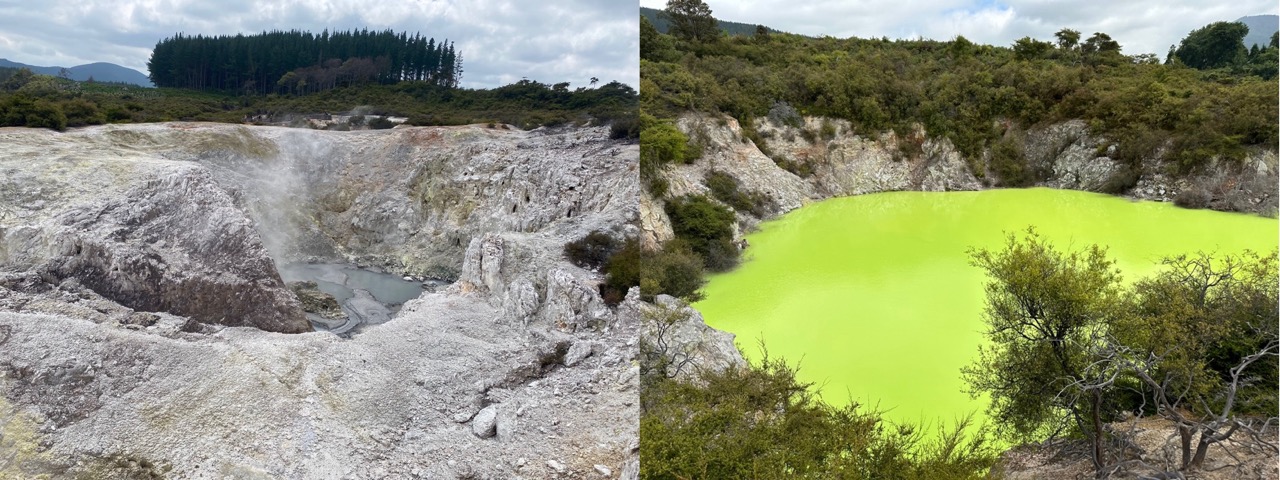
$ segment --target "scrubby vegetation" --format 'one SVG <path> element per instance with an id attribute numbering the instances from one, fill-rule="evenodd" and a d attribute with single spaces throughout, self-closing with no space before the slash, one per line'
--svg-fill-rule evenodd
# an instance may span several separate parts
<path id="1" fill-rule="evenodd" d="M 656 252 L 643 249 L 637 240 L 631 239 L 609 260 L 605 268 L 607 274 L 606 281 L 602 288 L 602 295 L 607 302 L 614 304 L 620 301 L 631 287 L 639 286 L 642 299 L 652 301 L 654 296 L 662 293 L 690 300 L 700 299 L 699 290 L 705 282 L 703 260 L 693 252 L 686 242 L 678 239 L 669 242 Z"/>
<path id="2" fill-rule="evenodd" d="M 1087 36 L 1066 28 L 1047 40 L 1024 38 L 1009 46 L 977 45 L 960 36 L 950 41 L 814 38 L 782 33 L 703 37 L 663 34 L 642 18 L 641 33 L 641 109 L 660 123 L 689 111 L 730 115 L 749 130 L 754 119 L 765 117 L 781 123 L 811 115 L 849 120 L 857 134 L 874 135 L 894 129 L 902 136 L 921 124 L 929 137 L 949 139 L 965 155 L 979 177 L 994 172 L 997 184 L 1015 186 L 1039 180 L 1040 173 L 1028 167 L 1018 145 L 1008 145 L 1007 134 L 1051 122 L 1080 119 L 1122 151 L 1119 158 L 1141 169 L 1137 160 L 1163 148 L 1177 175 L 1192 173 L 1214 158 L 1240 159 L 1248 146 L 1274 147 L 1277 142 L 1277 45 L 1251 51 L 1243 49 L 1241 24 L 1213 25 L 1191 33 L 1163 64 L 1152 54 L 1125 55 L 1122 46 L 1100 31 Z M 799 115 L 777 116 L 778 105 L 786 105 Z M 984 161 L 984 152 L 998 150 L 1000 154 L 989 166 Z"/>
<path id="3" fill-rule="evenodd" d="M 994 462 L 995 452 L 982 430 L 965 421 L 928 439 L 917 426 L 889 424 L 878 413 L 855 404 L 837 408 L 821 401 L 813 385 L 797 381 L 795 367 L 767 356 L 746 368 L 693 372 L 684 352 L 675 351 L 662 335 L 669 331 L 662 326 L 688 320 L 669 307 L 659 307 L 644 322 L 660 322 L 652 329 L 660 334 L 642 339 L 641 446 L 641 479 L 797 478 L 888 479 L 981 479 Z M 675 373 L 686 369 L 695 375 L 677 381 Z"/>
<path id="4" fill-rule="evenodd" d="M 738 35 L 706 35 L 708 8 L 697 0 L 672 1 L 664 21 L 675 19 L 669 36 L 641 17 L 641 179 L 647 191 L 657 199 L 668 196 L 669 185 L 659 172 L 669 165 L 696 162 L 704 146 L 676 127 L 676 117 L 691 112 L 736 117 L 744 135 L 781 167 L 804 178 L 812 174 L 812 165 L 771 154 L 756 122 L 796 128 L 811 143 L 831 138 L 838 132 L 832 122 L 804 129 L 805 115 L 850 121 L 852 133 L 873 137 L 891 131 L 904 138 L 944 138 L 955 144 L 976 176 L 993 186 L 1024 187 L 1046 180 L 1053 172 L 1028 160 L 1025 143 L 1028 130 L 1058 122 L 1079 119 L 1107 142 L 1098 150 L 1121 164 L 1099 189 L 1109 193 L 1125 193 L 1155 164 L 1143 160 L 1161 155 L 1168 173 L 1176 177 L 1202 174 L 1215 160 L 1221 169 L 1236 168 L 1251 148 L 1274 148 L 1280 138 L 1275 122 L 1280 110 L 1275 81 L 1280 53 L 1275 37 L 1268 48 L 1243 49 L 1241 24 L 1214 24 L 1190 33 L 1163 61 L 1151 54 L 1125 55 L 1123 46 L 1101 31 L 1088 35 L 1065 27 L 1048 40 L 1023 38 L 1008 46 L 977 45 L 960 36 L 949 41 L 809 37 L 762 30 Z M 708 241 L 718 216 L 700 215 L 686 219 L 677 236 L 684 238 L 712 271 L 732 266 L 724 240 Z M 770 209 L 767 198 L 737 189 L 734 180 L 712 172 L 705 180 L 715 201 L 756 217 Z M 1209 192 L 1186 191 L 1178 194 L 1178 205 L 1207 206 Z M 919 153 L 921 142 L 900 142 L 905 156 Z M 681 214 L 688 199 L 666 199 Z"/>
<path id="5" fill-rule="evenodd" d="M 587 123 L 611 123 L 613 138 L 638 138 L 637 91 L 625 84 L 612 82 L 593 88 L 582 87 L 570 90 L 568 82 L 553 85 L 527 80 L 492 89 L 449 88 L 424 82 L 402 82 L 392 85 L 375 84 L 343 87 L 305 95 L 285 94 L 256 95 L 238 91 L 212 92 L 167 88 L 150 89 L 126 85 L 75 81 L 35 74 L 25 70 L 0 69 L 0 126 L 23 126 L 58 129 L 107 123 L 134 123 L 167 121 L 262 122 L 286 122 L 293 118 L 301 126 L 309 114 L 348 112 L 358 107 L 368 115 L 407 117 L 410 125 L 459 125 L 483 123 L 508 124 L 525 129 Z M 382 120 L 371 120 L 370 128 L 389 128 Z M 66 122 L 58 121 L 60 112 Z"/>
<path id="6" fill-rule="evenodd" d="M 714 198 L 728 205 L 738 212 L 753 215 L 758 218 L 762 218 L 776 210 L 776 207 L 768 196 L 759 192 L 749 192 L 741 189 L 740 182 L 730 174 L 718 171 L 711 171 L 706 175 L 704 182 Z"/>
<path id="7" fill-rule="evenodd" d="M 599 231 L 593 231 L 584 237 L 566 244 L 564 248 L 564 255 L 574 264 L 584 268 L 593 269 L 598 269 L 604 266 L 608 261 L 621 247 L 621 243 L 610 235 Z"/>
<path id="8" fill-rule="evenodd" d="M 705 196 L 695 195 L 669 199 L 666 204 L 666 211 L 671 221 L 672 229 L 678 239 L 688 244 L 689 248 L 701 258 L 705 267 L 711 271 L 726 271 L 737 265 L 740 253 L 738 248 L 733 242 L 733 230 L 736 217 L 733 210 L 712 201 Z"/>
<path id="9" fill-rule="evenodd" d="M 971 252 L 974 264 L 990 274 L 985 315 L 989 345 L 981 349 L 979 359 L 963 372 L 974 393 L 990 395 L 989 417 L 1002 419 L 998 434 L 1014 442 L 1038 441 L 1057 436 L 1077 437 L 1087 444 L 1097 472 L 1136 471 L 1192 471 L 1202 467 L 1210 446 L 1225 448 L 1275 448 L 1259 440 L 1274 435 L 1264 428 L 1276 423 L 1277 357 L 1280 353 L 1277 253 L 1212 256 L 1204 253 L 1166 258 L 1159 273 L 1126 286 L 1103 248 L 1095 245 L 1077 251 L 1061 252 L 1031 231 L 1022 239 L 1011 235 L 1003 251 L 977 250 Z M 1163 416 L 1177 425 L 1181 458 L 1167 463 L 1135 461 L 1127 434 L 1107 427 L 1130 414 Z M 1236 442 L 1234 447 L 1222 442 L 1229 438 Z"/>

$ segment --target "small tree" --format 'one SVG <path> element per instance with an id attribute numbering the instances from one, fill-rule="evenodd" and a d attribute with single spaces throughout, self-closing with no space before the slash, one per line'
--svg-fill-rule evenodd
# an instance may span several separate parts
<path id="1" fill-rule="evenodd" d="M 1196 69 L 1210 69 L 1228 66 L 1242 62 L 1248 53 L 1242 41 L 1248 32 L 1248 27 L 1241 23 L 1233 22 L 1216 22 L 1202 28 L 1192 31 L 1181 42 L 1173 54 L 1183 63 Z"/>
<path id="2" fill-rule="evenodd" d="M 1068 28 L 1063 28 L 1054 34 L 1058 41 L 1058 47 L 1063 50 L 1071 50 L 1077 47 L 1081 38 L 1081 32 Z"/>
<path id="3" fill-rule="evenodd" d="M 707 4 L 701 0 L 669 0 L 665 10 L 661 13 L 670 23 L 669 33 L 677 37 L 690 41 L 705 42 L 717 38 L 719 34 L 718 23 Z"/>
<path id="4" fill-rule="evenodd" d="M 1116 378 L 1115 370 L 1097 362 L 1096 348 L 1116 313 L 1120 276 L 1103 248 L 1095 245 L 1080 251 L 1061 253 L 1048 244 L 1031 228 L 1022 240 L 1010 234 L 1005 249 L 997 252 L 981 249 L 969 251 L 973 264 L 985 270 L 992 281 L 986 285 L 987 303 L 984 315 L 990 346 L 980 348 L 978 361 L 963 369 L 963 375 L 975 396 L 983 392 L 990 395 L 989 417 L 1003 420 L 999 432 L 1012 439 L 1026 441 L 1055 436 L 1068 427 L 1092 440 L 1094 466 L 1100 468 L 1104 460 L 1102 445 L 1102 393 Z"/>
<path id="5" fill-rule="evenodd" d="M 1239 412 L 1265 413 L 1264 425 L 1275 422 L 1277 378 L 1276 358 L 1280 351 L 1278 328 L 1277 253 L 1261 257 L 1248 251 L 1240 256 L 1227 256 L 1216 259 L 1204 253 L 1166 258 L 1164 272 L 1136 283 L 1129 313 L 1116 325 L 1117 361 L 1146 388 L 1144 392 L 1159 414 L 1177 424 L 1182 456 L 1176 468 L 1186 470 L 1202 467 L 1208 448 L 1242 432 L 1256 438 L 1260 433 Z"/>

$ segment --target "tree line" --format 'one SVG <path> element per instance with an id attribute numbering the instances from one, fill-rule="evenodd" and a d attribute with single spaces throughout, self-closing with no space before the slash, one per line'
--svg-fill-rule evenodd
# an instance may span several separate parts
<path id="1" fill-rule="evenodd" d="M 255 35 L 188 36 L 181 33 L 158 42 L 148 63 L 151 79 L 157 86 L 202 90 L 239 91 L 258 94 L 279 93 L 309 93 L 346 86 L 374 83 L 388 84 L 409 80 L 452 88 L 457 87 L 462 73 L 462 57 L 451 42 L 388 30 L 373 32 L 364 29 L 357 31 L 323 32 L 319 35 L 298 30 L 265 32 Z"/>
<path id="2" fill-rule="evenodd" d="M 891 130 L 903 139 L 922 126 L 931 139 L 947 138 L 963 154 L 975 175 L 995 186 L 1027 186 L 1046 176 L 1027 161 L 1022 144 L 1028 129 L 1066 120 L 1085 120 L 1092 134 L 1106 139 L 1122 166 L 1103 186 L 1111 194 L 1129 190 L 1150 165 L 1141 160 L 1161 156 L 1169 174 L 1179 177 L 1200 173 L 1217 159 L 1229 165 L 1245 157 L 1250 148 L 1273 148 L 1277 141 L 1275 81 L 1280 50 L 1275 42 L 1249 51 L 1241 44 L 1245 28 L 1239 23 L 1215 24 L 1189 34 L 1163 63 L 1155 54 L 1126 55 L 1121 45 L 1104 32 L 1085 33 L 1065 27 L 1048 40 L 1022 38 L 1008 46 L 979 45 L 959 36 L 949 41 L 811 37 L 761 30 L 761 34 L 730 36 L 717 30 L 705 3 L 694 0 L 671 1 L 665 14 L 673 34 L 663 34 L 646 19 L 641 18 L 641 109 L 648 121 L 642 138 L 664 139 L 641 147 L 641 171 L 650 186 L 661 186 L 652 176 L 662 165 L 645 165 L 646 160 L 678 162 L 698 154 L 665 147 L 682 136 L 672 119 L 691 111 L 736 117 L 746 137 L 783 167 L 805 176 L 804 165 L 789 165 L 787 159 L 771 154 L 754 124 L 778 111 L 796 111 L 793 117 L 820 116 L 850 121 L 854 134 L 873 137 Z M 685 139 L 696 151 L 698 141 Z"/>

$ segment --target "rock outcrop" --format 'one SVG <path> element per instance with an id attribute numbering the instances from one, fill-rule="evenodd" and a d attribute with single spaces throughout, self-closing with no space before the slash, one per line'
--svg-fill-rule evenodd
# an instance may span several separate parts
<path id="1" fill-rule="evenodd" d="M 133 310 L 172 313 L 201 322 L 235 326 L 251 326 L 270 331 L 293 333 L 312 330 L 297 299 L 283 284 L 250 219 L 236 205 L 232 194 L 217 185 L 206 170 L 193 165 L 111 156 L 104 158 L 68 154 L 38 158 L 18 145 L 0 162 L 0 248 L 0 269 L 12 272 L 31 271 L 53 286 L 71 280 L 105 298 Z M 5 145 L 16 135 L 28 132 L 50 142 L 58 136 L 44 132 L 6 130 L 0 140 Z"/>
<path id="2" fill-rule="evenodd" d="M 0 128 L 0 245 L 0 477 L 112 478 L 162 474 L 175 478 L 541 478 L 554 460 L 565 476 L 595 476 L 599 468 L 622 473 L 636 464 L 638 429 L 636 354 L 638 319 L 632 310 L 608 308 L 596 291 L 602 275 L 578 268 L 562 258 L 563 244 L 597 230 L 619 236 L 637 233 L 637 145 L 608 140 L 605 127 L 526 132 L 478 127 L 412 128 L 370 132 L 327 132 L 205 124 L 156 124 L 94 127 L 64 133 Z M 399 313 L 344 339 L 325 331 L 280 336 L 269 321 L 304 318 L 298 298 L 281 282 L 273 263 L 309 260 L 355 263 L 402 275 L 458 281 L 405 303 Z"/>
<path id="3" fill-rule="evenodd" d="M 800 125 L 777 125 L 762 117 L 753 122 L 764 149 L 745 137 L 736 119 L 688 113 L 679 119 L 676 126 L 703 145 L 703 156 L 693 164 L 668 166 L 662 173 L 670 184 L 668 196 L 710 193 L 703 180 L 711 170 L 727 173 L 739 181 L 741 190 L 765 194 L 778 208 L 773 214 L 780 215 L 810 202 L 835 197 L 901 190 L 928 191 L 977 190 L 990 187 L 995 176 L 986 170 L 977 175 L 949 140 L 930 138 L 919 128 L 902 138 L 891 132 L 872 137 L 856 134 L 847 121 L 806 116 Z M 1238 165 L 1228 161 L 1214 161 L 1201 173 L 1175 178 L 1166 173 L 1167 167 L 1160 158 L 1147 159 L 1137 178 L 1111 156 L 1115 149 L 1104 139 L 1090 134 L 1084 122 L 1070 121 L 1035 128 L 1023 133 L 1024 152 L 1031 169 L 1048 174 L 1039 186 L 1113 193 L 1117 189 L 1134 198 L 1185 203 L 1195 207 L 1276 215 L 1278 202 L 1277 153 L 1273 150 L 1253 150 Z M 673 236 L 659 200 L 641 199 L 642 241 L 652 247 Z M 740 212 L 738 232 L 748 231 L 761 219 Z M 776 158 L 809 171 L 803 178 L 778 166 Z"/>

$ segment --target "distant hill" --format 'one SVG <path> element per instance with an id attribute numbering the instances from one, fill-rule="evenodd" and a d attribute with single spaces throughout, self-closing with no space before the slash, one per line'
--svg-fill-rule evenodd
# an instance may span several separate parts
<path id="1" fill-rule="evenodd" d="M 743 35 L 750 36 L 755 34 L 758 25 L 734 22 L 716 19 L 720 28 L 731 35 Z M 669 23 L 658 15 L 661 10 L 643 7 L 639 7 L 641 15 L 647 18 L 655 27 L 660 33 L 668 33 Z M 769 31 L 774 32 L 780 31 L 770 28 Z"/>
<path id="2" fill-rule="evenodd" d="M 1256 15 L 1242 17 L 1235 21 L 1244 24 L 1250 29 L 1244 40 L 1244 44 L 1246 48 L 1251 48 L 1254 44 L 1258 44 L 1260 48 L 1268 46 L 1272 35 L 1280 29 L 1280 16 L 1274 15 Z"/>
<path id="3" fill-rule="evenodd" d="M 97 62 L 68 68 L 71 80 L 84 81 L 92 77 L 95 81 L 128 83 L 145 87 L 153 87 L 152 83 L 147 76 L 135 70 L 109 63 Z M 10 61 L 6 59 L 0 59 L 0 67 L 19 68 L 30 68 L 34 73 L 57 76 L 64 67 L 45 67 L 29 65 Z"/>

